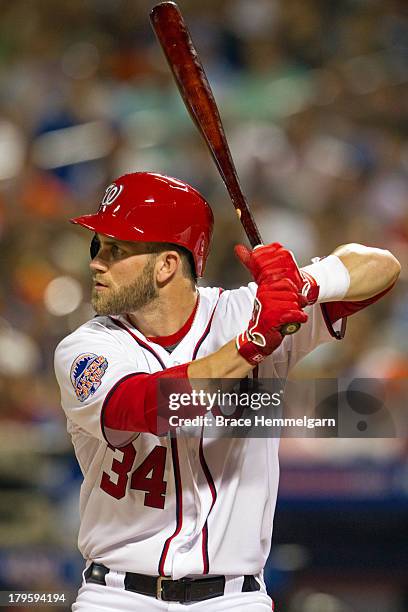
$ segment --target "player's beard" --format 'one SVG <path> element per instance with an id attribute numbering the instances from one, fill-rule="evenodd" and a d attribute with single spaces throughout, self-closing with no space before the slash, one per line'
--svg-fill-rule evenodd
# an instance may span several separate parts
<path id="1" fill-rule="evenodd" d="M 94 288 L 92 292 L 91 302 L 96 314 L 101 315 L 125 314 L 139 310 L 151 302 L 158 297 L 158 292 L 154 282 L 154 268 L 156 259 L 155 255 L 151 254 L 142 271 L 133 283 L 116 289 L 108 289 L 105 291 L 98 291 Z"/>

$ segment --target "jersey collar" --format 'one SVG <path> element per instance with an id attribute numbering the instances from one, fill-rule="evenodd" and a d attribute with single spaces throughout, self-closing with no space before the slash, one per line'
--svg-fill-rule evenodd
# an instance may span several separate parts
<path id="1" fill-rule="evenodd" d="M 187 320 L 180 329 L 176 332 L 170 335 L 166 336 L 146 336 L 146 339 L 150 342 L 157 344 L 163 347 L 163 348 L 176 346 L 186 335 L 190 330 L 193 324 L 198 308 L 200 300 L 200 294 L 197 294 L 197 299 L 194 307 L 190 315 Z M 127 322 L 134 327 L 130 319 L 127 314 L 126 318 Z"/>

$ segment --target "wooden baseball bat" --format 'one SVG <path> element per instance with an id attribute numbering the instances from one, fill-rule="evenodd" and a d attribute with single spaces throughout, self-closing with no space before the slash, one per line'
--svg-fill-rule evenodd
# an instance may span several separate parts
<path id="1" fill-rule="evenodd" d="M 151 23 L 163 50 L 185 104 L 193 120 L 204 139 L 214 160 L 227 189 L 237 213 L 252 247 L 260 246 L 263 242 L 239 182 L 237 173 L 227 141 L 217 105 L 203 67 L 199 58 L 184 20 L 176 3 L 169 1 L 158 3 L 151 11 L 150 16 Z M 295 333 L 300 327 L 300 323 L 289 323 L 281 327 L 280 331 L 284 335 Z"/>

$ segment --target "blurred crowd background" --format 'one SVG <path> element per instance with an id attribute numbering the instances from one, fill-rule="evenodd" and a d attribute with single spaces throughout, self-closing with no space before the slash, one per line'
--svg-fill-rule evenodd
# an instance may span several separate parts
<path id="1" fill-rule="evenodd" d="M 181 178 L 199 189 L 212 205 L 217 223 L 205 283 L 233 287 L 249 280 L 233 256 L 233 245 L 245 239 L 227 195 L 208 153 L 185 110 L 149 24 L 148 13 L 154 2 L 146 0 L 1 0 L 0 13 L 0 589 L 76 590 L 83 564 L 76 550 L 80 474 L 67 436 L 53 371 L 53 350 L 60 339 L 92 316 L 88 267 L 90 235 L 66 221 L 72 216 L 96 210 L 106 185 L 125 171 L 151 170 Z M 383 379 L 397 385 L 408 373 L 408 4 L 403 0 L 180 0 L 180 5 L 213 87 L 242 183 L 265 241 L 280 241 L 292 249 L 301 265 L 349 241 L 390 249 L 402 262 L 402 274 L 397 288 L 381 302 L 350 320 L 346 340 L 319 348 L 294 374 L 300 377 L 357 377 Z M 281 612 L 403 612 L 408 610 L 408 473 L 406 437 L 380 439 L 282 440 L 282 477 L 273 547 L 266 573 L 269 588 Z"/>

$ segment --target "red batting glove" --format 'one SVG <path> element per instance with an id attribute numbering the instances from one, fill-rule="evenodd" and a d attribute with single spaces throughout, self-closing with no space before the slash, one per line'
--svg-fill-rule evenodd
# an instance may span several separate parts
<path id="1" fill-rule="evenodd" d="M 283 324 L 296 322 L 305 323 L 309 317 L 301 310 L 297 287 L 290 279 L 282 279 L 270 284 L 259 284 L 255 300 L 252 316 L 247 329 L 236 337 L 236 344 L 238 352 L 252 365 L 256 366 L 275 350 L 281 343 L 283 339 L 280 329 Z"/>
<path id="2" fill-rule="evenodd" d="M 316 302 L 319 294 L 319 287 L 313 277 L 309 274 L 299 269 L 292 252 L 286 249 L 280 243 L 273 243 L 269 245 L 257 247 L 251 252 L 245 245 L 236 245 L 235 252 L 237 256 L 243 264 L 249 271 L 258 285 L 265 283 L 269 284 L 284 278 L 290 279 L 296 287 L 299 294 L 302 298 L 299 304 L 303 307 Z"/>

